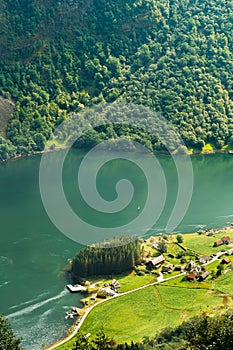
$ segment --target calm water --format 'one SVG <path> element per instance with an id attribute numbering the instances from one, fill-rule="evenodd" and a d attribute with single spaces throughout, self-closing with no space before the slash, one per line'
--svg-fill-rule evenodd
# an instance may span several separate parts
<path id="1" fill-rule="evenodd" d="M 68 259 L 74 256 L 81 246 L 69 239 L 56 229 L 48 217 L 43 207 L 38 184 L 40 156 L 0 164 L 0 220 L 1 224 L 0 247 L 0 311 L 8 317 L 16 334 L 22 337 L 24 349 L 37 350 L 44 344 L 48 345 L 59 338 L 65 335 L 70 323 L 64 319 L 65 312 L 73 305 L 79 305 L 79 297 L 68 293 L 65 288 L 67 282 L 62 270 Z M 192 156 L 194 172 L 194 191 L 192 201 L 188 211 L 180 225 L 176 230 L 182 232 L 191 232 L 200 227 L 219 227 L 224 226 L 226 221 L 233 221 L 233 155 L 228 155 Z M 93 224 L 97 221 L 103 226 L 107 226 L 114 221 L 116 227 L 129 218 L 134 218 L 138 204 L 142 207 L 145 202 L 147 187 L 143 185 L 144 178 L 142 173 L 129 164 L 122 160 L 111 162 L 98 174 L 97 181 L 101 195 L 108 200 L 115 199 L 114 183 L 127 175 L 135 187 L 135 195 L 132 203 L 113 220 L 112 214 L 105 217 L 97 215 L 80 199 L 80 194 L 76 188 L 76 180 L 77 170 L 84 153 L 72 151 L 66 161 L 63 178 L 65 192 L 70 203 L 75 212 L 79 212 L 83 219 L 90 219 Z M 156 224 L 153 233 L 162 233 L 174 203 L 177 189 L 177 180 L 173 162 L 169 157 L 159 157 L 167 178 L 168 195 L 165 208 L 162 216 Z M 51 162 L 55 160 L 59 155 L 55 153 L 51 155 Z"/>

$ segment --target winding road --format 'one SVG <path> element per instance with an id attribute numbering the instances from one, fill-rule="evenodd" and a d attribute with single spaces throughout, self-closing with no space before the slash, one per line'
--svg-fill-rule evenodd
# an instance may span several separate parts
<path id="1" fill-rule="evenodd" d="M 82 325 L 86 318 L 93 308 L 103 303 L 113 299 L 114 298 L 118 298 L 131 293 L 141 290 L 148 287 L 162 283 L 182 276 L 186 274 L 186 272 L 185 272 L 163 279 L 160 278 L 159 281 L 154 282 L 125 292 L 117 294 L 114 297 L 110 298 L 104 299 L 100 301 L 86 309 L 84 316 L 81 319 L 79 323 L 75 325 L 73 330 L 72 333 L 65 338 L 53 344 L 44 350 L 50 350 L 54 349 L 63 344 L 64 344 L 73 338 L 76 334 Z"/>
<path id="2" fill-rule="evenodd" d="M 63 344 L 64 344 L 73 338 L 76 334 L 82 325 L 86 318 L 93 308 L 94 308 L 102 303 L 107 302 L 113 299 L 114 298 L 118 298 L 123 296 L 151 286 L 159 284 L 182 276 L 186 274 L 186 272 L 182 272 L 182 273 L 164 279 L 162 276 L 158 277 L 158 281 L 130 290 L 126 292 L 120 293 L 111 298 L 104 299 L 91 306 L 85 310 L 85 315 L 81 318 L 79 323 L 74 326 L 72 333 L 65 338 L 53 344 L 44 350 L 50 350 L 54 349 Z M 206 266 L 215 261 L 221 256 L 227 253 L 226 252 L 226 251 L 222 252 L 218 252 L 213 258 L 203 265 Z M 233 254 L 233 249 L 230 249 L 229 252 Z"/>

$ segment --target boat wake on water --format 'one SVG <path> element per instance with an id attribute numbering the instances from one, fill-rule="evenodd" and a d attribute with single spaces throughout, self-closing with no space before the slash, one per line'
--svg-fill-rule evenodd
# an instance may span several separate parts
<path id="1" fill-rule="evenodd" d="M 232 218 L 233 216 L 233 214 L 231 214 L 227 215 L 217 216 L 217 218 L 226 218 L 224 219 Z"/>
<path id="2" fill-rule="evenodd" d="M 68 291 L 65 289 L 57 295 L 48 299 L 42 301 L 35 304 L 29 306 L 21 310 L 15 312 L 8 315 L 7 314 L 7 318 L 13 318 L 21 316 L 25 314 L 27 314 L 41 307 L 50 302 L 61 298 L 67 294 L 68 294 Z"/>
<path id="3" fill-rule="evenodd" d="M 21 307 L 25 305 L 27 305 L 36 301 L 37 301 L 43 297 L 44 297 L 49 294 L 47 293 L 49 292 L 44 292 L 46 293 L 42 293 L 35 298 L 33 299 L 27 300 L 29 301 L 22 302 L 16 305 L 11 306 L 9 309 L 15 309 Z"/>
<path id="4" fill-rule="evenodd" d="M 48 310 L 46 310 L 41 316 L 41 317 L 46 316 L 52 313 L 52 310 L 50 309 Z"/>

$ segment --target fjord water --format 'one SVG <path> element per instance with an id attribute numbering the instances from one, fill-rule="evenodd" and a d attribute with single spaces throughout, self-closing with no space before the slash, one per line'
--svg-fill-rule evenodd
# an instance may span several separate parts
<path id="1" fill-rule="evenodd" d="M 67 262 L 67 258 L 72 258 L 81 247 L 81 245 L 69 239 L 58 230 L 49 219 L 41 201 L 39 186 L 39 174 L 40 156 L 36 156 L 0 164 L 0 220 L 1 224 L 0 247 L 0 312 L 7 316 L 16 334 L 23 339 L 22 345 L 26 349 L 37 350 L 57 340 L 65 335 L 71 323 L 64 319 L 65 312 L 73 305 L 79 305 L 79 296 L 70 294 L 64 289 L 67 281 L 62 269 Z M 192 200 L 188 211 L 183 220 L 176 230 L 178 232 L 192 232 L 201 227 L 223 227 L 227 221 L 233 221 L 233 155 L 221 155 L 193 156 L 192 160 L 194 172 L 194 190 Z M 143 186 L 144 180 L 143 174 L 132 166 L 121 159 L 113 162 L 109 162 L 98 175 L 97 180 L 99 192 L 107 200 L 113 200 L 116 195 L 114 187 L 118 180 L 125 177 L 132 181 L 135 190 L 132 204 L 117 217 L 114 223 L 116 226 L 137 215 L 137 207 L 143 208 L 146 198 L 147 186 Z M 93 224 L 102 219 L 82 202 L 77 186 L 77 169 L 85 153 L 73 149 L 69 155 L 65 165 L 63 180 L 65 192 L 72 207 L 77 214 L 80 209 L 80 215 L 86 220 L 90 219 Z M 165 208 L 162 215 L 150 233 L 158 234 L 163 231 L 174 204 L 177 192 L 177 178 L 175 168 L 171 157 L 165 156 L 158 156 L 166 176 L 168 193 Z M 109 226 L 113 222 L 112 217 L 108 215 L 104 223 L 99 224 Z M 59 152 L 50 155 L 52 161 L 58 157 Z M 91 175 L 92 170 L 90 164 L 90 171 L 87 176 Z"/>

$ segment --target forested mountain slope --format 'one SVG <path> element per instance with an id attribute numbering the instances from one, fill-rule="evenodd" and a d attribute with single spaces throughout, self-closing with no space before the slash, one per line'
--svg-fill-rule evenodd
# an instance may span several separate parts
<path id="1" fill-rule="evenodd" d="M 146 105 L 159 112 L 178 126 L 180 132 L 188 146 L 200 150 L 207 143 L 212 143 L 217 149 L 233 142 L 233 0 L 93 0 L 0 0 L 0 95 L 15 102 L 15 112 L 8 124 L 6 135 L 0 138 L 0 157 L 5 158 L 19 154 L 26 154 L 43 149 L 46 140 L 54 129 L 70 113 L 78 111 L 83 107 L 103 102 L 124 101 Z M 149 147 L 156 149 L 152 139 Z"/>

